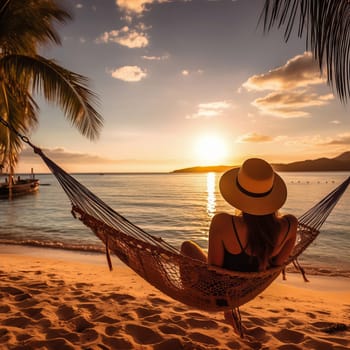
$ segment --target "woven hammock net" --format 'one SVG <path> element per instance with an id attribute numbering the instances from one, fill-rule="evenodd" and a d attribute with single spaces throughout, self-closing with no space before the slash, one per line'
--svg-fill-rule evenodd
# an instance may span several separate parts
<path id="1" fill-rule="evenodd" d="M 349 185 L 350 177 L 348 178 L 318 203 L 299 218 L 297 242 L 289 258 L 283 266 L 275 267 L 262 272 L 237 272 L 209 266 L 205 263 L 182 255 L 179 250 L 160 238 L 151 235 L 129 221 L 110 207 L 99 198 L 43 154 L 41 150 L 35 149 L 57 179 L 71 201 L 73 216 L 79 219 L 94 232 L 97 237 L 105 244 L 108 263 L 111 269 L 110 252 L 114 253 L 118 258 L 156 288 L 172 298 L 192 307 L 207 311 L 224 311 L 239 307 L 254 298 L 270 285 L 288 264 L 296 261 L 297 257 L 315 240 L 322 225 Z"/>

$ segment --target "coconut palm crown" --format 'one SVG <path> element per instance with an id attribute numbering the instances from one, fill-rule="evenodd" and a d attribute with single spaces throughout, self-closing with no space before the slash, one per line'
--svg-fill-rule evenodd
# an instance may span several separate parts
<path id="1" fill-rule="evenodd" d="M 350 0 L 265 0 L 265 4 L 261 17 L 264 23 L 264 28 L 268 31 L 276 25 L 278 28 L 285 27 L 284 37 L 287 42 L 296 26 L 297 35 L 301 37 L 306 33 L 306 47 L 311 49 L 321 71 L 326 67 L 327 69 L 327 79 L 330 85 L 334 87 L 341 101 L 346 103 L 350 97 Z"/>
<path id="2" fill-rule="evenodd" d="M 37 53 L 40 47 L 47 44 L 60 44 L 60 37 L 54 26 L 58 23 L 64 23 L 71 18 L 71 14 L 54 0 L 0 0 L 0 115 L 9 125 L 20 133 L 28 135 L 38 123 L 39 107 L 33 97 L 34 93 L 44 96 L 46 100 L 59 106 L 68 120 L 85 136 L 91 139 L 97 138 L 102 124 L 102 116 L 96 111 L 97 97 L 88 87 L 88 82 L 87 78 L 63 68 L 53 60 L 42 57 Z M 19 154 L 23 146 L 20 138 L 0 124 L 0 164 L 5 164 L 12 172 L 17 162 Z"/>

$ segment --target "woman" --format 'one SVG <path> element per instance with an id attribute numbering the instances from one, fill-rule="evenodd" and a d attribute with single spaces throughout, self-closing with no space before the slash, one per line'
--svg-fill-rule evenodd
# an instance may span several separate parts
<path id="1" fill-rule="evenodd" d="M 220 180 L 220 191 L 224 199 L 231 205 L 242 212 L 237 215 L 231 215 L 227 213 L 219 213 L 214 216 L 210 225 L 209 236 L 208 256 L 193 242 L 187 241 L 182 244 L 181 250 L 183 254 L 206 262 L 210 265 L 213 265 L 236 271 L 252 272 L 265 270 L 271 267 L 283 264 L 289 256 L 295 244 L 298 221 L 293 215 L 280 216 L 276 212 L 284 205 L 287 195 L 286 185 L 280 176 L 274 172 L 270 164 L 261 159 L 253 158 L 245 161 L 240 168 L 232 169 L 223 174 Z M 236 320 L 233 312 L 225 312 L 224 316 L 227 322 L 232 325 L 236 332 L 242 336 L 242 331 Z M 184 285 L 187 277 L 183 275 Z"/>
<path id="2" fill-rule="evenodd" d="M 235 208 L 242 212 L 237 215 L 231 215 L 227 213 L 219 213 L 214 216 L 210 226 L 209 235 L 208 258 L 196 243 L 187 241 L 182 244 L 182 253 L 194 258 L 207 261 L 209 265 L 213 265 L 237 271 L 261 271 L 273 266 L 277 266 L 283 264 L 290 254 L 295 244 L 298 220 L 292 215 L 279 216 L 277 212 L 284 204 L 287 196 L 286 185 L 280 176 L 274 172 L 270 164 L 261 159 L 253 158 L 245 161 L 240 168 L 235 168 L 224 173 L 220 180 L 220 191 L 224 199 Z"/>

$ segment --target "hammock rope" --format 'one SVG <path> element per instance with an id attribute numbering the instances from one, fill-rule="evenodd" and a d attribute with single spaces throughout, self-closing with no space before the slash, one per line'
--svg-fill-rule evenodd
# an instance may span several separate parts
<path id="1" fill-rule="evenodd" d="M 50 159 L 39 148 L 34 148 L 35 152 L 40 156 L 55 176 L 71 201 L 73 215 L 94 231 L 94 234 L 105 243 L 108 263 L 111 269 L 110 251 L 114 253 L 117 257 L 155 287 L 171 297 L 185 304 L 207 311 L 223 311 L 234 309 L 251 300 L 269 286 L 273 281 L 289 263 L 293 262 L 297 268 L 303 272 L 297 260 L 298 256 L 315 240 L 321 227 L 350 183 L 350 176 L 317 204 L 299 218 L 297 242 L 291 255 L 283 265 L 260 272 L 245 272 L 229 271 L 222 268 L 210 266 L 203 262 L 182 255 L 178 248 L 172 246 L 162 239 L 151 235 L 132 223 L 110 207 Z"/>
<path id="2" fill-rule="evenodd" d="M 178 248 L 172 246 L 162 239 L 151 235 L 132 223 L 109 206 L 50 159 L 27 139 L 15 131 L 42 159 L 56 178 L 67 195 L 71 202 L 73 216 L 84 222 L 105 245 L 108 264 L 111 269 L 110 251 L 143 278 L 159 290 L 172 298 L 192 307 L 207 311 L 223 311 L 234 310 L 238 318 L 237 322 L 240 327 L 239 311 L 238 307 L 252 300 L 273 282 L 289 263 L 293 262 L 297 268 L 303 272 L 297 261 L 298 256 L 315 240 L 319 233 L 321 227 L 347 188 L 350 182 L 350 176 L 340 185 L 298 219 L 298 235 L 297 242 L 290 256 L 283 265 L 259 272 L 243 272 L 231 271 L 218 267 L 209 266 L 204 262 L 182 255 Z M 4 121 L 0 116 L 0 122 L 9 127 Z"/>

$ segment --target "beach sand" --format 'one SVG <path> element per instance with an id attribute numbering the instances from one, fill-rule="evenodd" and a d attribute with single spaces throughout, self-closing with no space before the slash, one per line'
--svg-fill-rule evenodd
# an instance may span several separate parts
<path id="1" fill-rule="evenodd" d="M 350 349 L 350 278 L 309 276 L 310 283 L 305 283 L 300 275 L 288 273 L 286 282 L 279 277 L 269 288 L 254 300 L 241 307 L 241 311 L 246 337 L 241 340 L 226 323 L 221 313 L 209 313 L 190 308 L 163 295 L 114 258 L 114 271 L 109 272 L 104 255 L 80 254 L 57 250 L 2 246 L 0 252 L 0 349 L 143 349 L 169 350 L 190 349 L 278 349 L 282 350 L 309 349 Z"/>

